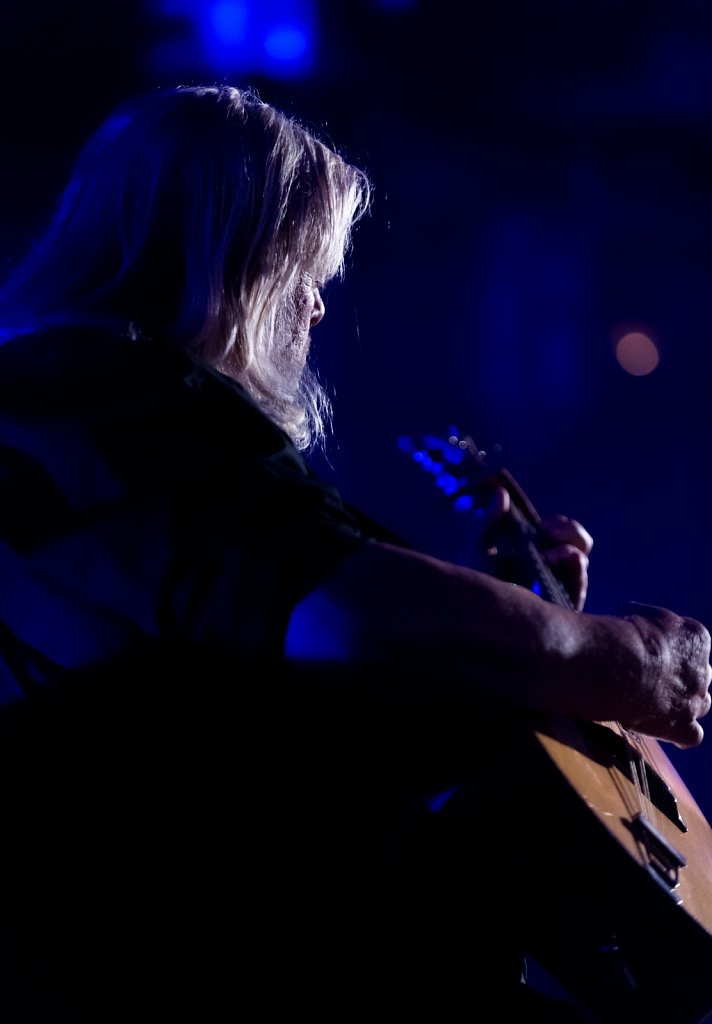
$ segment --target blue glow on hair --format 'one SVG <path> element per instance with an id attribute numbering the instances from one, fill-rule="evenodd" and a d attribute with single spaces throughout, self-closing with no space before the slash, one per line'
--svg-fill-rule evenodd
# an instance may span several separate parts
<path id="1" fill-rule="evenodd" d="M 107 118 L 107 119 L 96 134 L 96 139 L 103 141 L 108 142 L 119 136 L 124 129 L 130 124 L 133 119 L 131 115 L 124 113 L 117 113 Z"/>

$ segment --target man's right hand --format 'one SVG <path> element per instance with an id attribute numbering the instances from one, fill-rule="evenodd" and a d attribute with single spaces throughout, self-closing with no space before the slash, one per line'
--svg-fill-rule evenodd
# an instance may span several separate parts
<path id="1" fill-rule="evenodd" d="M 681 748 L 693 747 L 702 743 L 704 732 L 699 720 L 709 713 L 712 701 L 710 690 L 712 671 L 710 667 L 710 633 L 701 623 L 692 618 L 680 616 L 666 609 L 631 602 L 631 613 L 624 617 L 636 627 L 648 655 L 647 674 L 649 700 L 641 696 L 639 707 L 633 710 L 631 721 L 621 723 L 637 731 L 669 741 Z"/>

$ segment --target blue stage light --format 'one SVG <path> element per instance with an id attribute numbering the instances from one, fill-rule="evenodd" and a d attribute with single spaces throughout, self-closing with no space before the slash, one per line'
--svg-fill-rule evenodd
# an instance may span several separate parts
<path id="1" fill-rule="evenodd" d="M 174 20 L 178 18 L 184 23 L 185 30 L 179 44 L 169 41 L 156 49 L 155 62 L 161 69 L 177 73 L 200 70 L 225 74 L 248 74 L 258 73 L 280 78 L 305 77 L 315 66 L 318 22 L 315 0 L 217 0 L 207 3 L 196 0 L 160 0 L 161 14 Z"/>
<path id="2" fill-rule="evenodd" d="M 248 4 L 239 0 L 221 0 L 221 2 L 213 3 L 209 10 L 209 16 L 216 43 L 226 47 L 233 47 L 245 43 L 249 18 Z"/>

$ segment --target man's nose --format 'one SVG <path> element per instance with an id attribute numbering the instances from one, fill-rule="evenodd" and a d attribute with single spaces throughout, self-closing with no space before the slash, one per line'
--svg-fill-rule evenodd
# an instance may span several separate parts
<path id="1" fill-rule="evenodd" d="M 314 289 L 314 304 L 310 319 L 310 326 L 314 327 L 321 321 L 325 314 L 325 306 L 320 293 L 318 289 Z"/>

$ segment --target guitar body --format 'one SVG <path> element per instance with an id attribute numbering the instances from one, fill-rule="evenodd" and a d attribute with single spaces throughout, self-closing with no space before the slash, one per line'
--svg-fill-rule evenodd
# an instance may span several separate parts
<path id="1" fill-rule="evenodd" d="M 641 796 L 640 779 L 632 779 L 622 752 L 630 741 L 613 727 L 546 717 L 537 723 L 528 739 L 530 748 L 525 771 L 518 772 L 518 804 L 529 809 L 524 815 L 519 858 L 522 874 L 521 897 L 531 936 L 529 952 L 596 1021 L 625 1024 L 701 1024 L 712 1019 L 712 829 L 659 743 L 644 738 L 645 768 L 655 783 L 649 796 Z M 631 739 L 633 759 L 639 763 L 638 741 Z"/>
<path id="2" fill-rule="evenodd" d="M 615 723 L 577 722 L 552 715 L 523 721 L 515 742 L 489 760 L 510 797 L 497 834 L 507 842 L 506 868 L 493 866 L 491 882 L 507 872 L 507 906 L 516 906 L 527 937 L 527 956 L 540 964 L 572 1000 L 598 1024 L 712 1024 L 712 829 L 658 740 L 628 733 Z M 543 598 L 572 608 L 567 595 L 545 565 L 535 543 L 539 515 L 507 471 L 488 468 L 472 440 L 454 434 L 444 441 L 430 435 L 418 442 L 401 437 L 399 447 L 436 478 L 440 487 L 466 512 L 478 487 L 505 486 L 512 500 L 513 513 L 493 564 L 495 574 L 538 590 Z"/>

